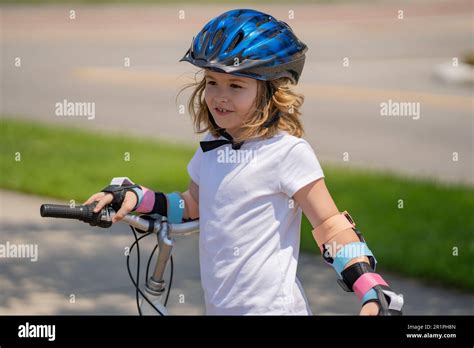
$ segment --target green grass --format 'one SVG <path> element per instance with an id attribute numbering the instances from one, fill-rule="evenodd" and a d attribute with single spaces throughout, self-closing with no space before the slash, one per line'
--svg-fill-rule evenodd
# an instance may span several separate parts
<path id="1" fill-rule="evenodd" d="M 1 162 L 2 169 L 0 175 L 2 187 L 24 192 L 67 199 L 84 200 L 91 194 L 99 191 L 110 182 L 112 176 L 126 176 L 148 187 L 158 187 L 164 191 L 185 190 L 189 181 L 185 167 L 195 152 L 191 148 L 159 142 L 145 141 L 118 135 L 111 136 L 101 133 L 95 133 L 85 130 L 46 126 L 31 122 L 3 119 L 1 123 L 2 134 L 0 142 L 2 147 Z M 21 153 L 21 161 L 15 161 L 16 152 Z M 129 161 L 124 160 L 129 153 Z"/>
<path id="2" fill-rule="evenodd" d="M 328 187 L 339 208 L 350 212 L 377 258 L 381 268 L 444 285 L 474 291 L 474 279 L 472 269 L 474 257 L 474 221 L 472 212 L 474 208 L 474 188 L 456 185 L 441 185 L 434 182 L 403 178 L 388 174 L 344 169 L 323 164 Z M 3 118 L 1 122 L 1 164 L 0 181 L 3 188 L 81 202 L 105 186 L 113 176 L 127 176 L 138 183 L 164 191 L 185 190 L 189 180 L 186 167 L 194 152 L 193 148 L 168 144 L 161 141 L 141 140 L 117 135 L 113 136 L 74 129 L 56 127 Z M 302 250 L 320 254 L 312 237 L 310 223 L 304 217 L 302 232 Z M 398 199 L 403 199 L 404 209 L 398 209 Z M 124 155 L 127 151 L 130 155 L 130 161 L 124 161 Z M 15 161 L 15 153 L 21 153 L 21 161 Z M 458 256 L 453 256 L 453 247 L 458 247 Z"/>

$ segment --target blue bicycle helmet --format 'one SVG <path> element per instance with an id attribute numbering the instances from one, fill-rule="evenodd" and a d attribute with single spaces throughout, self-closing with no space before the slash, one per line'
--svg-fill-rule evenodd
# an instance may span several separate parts
<path id="1" fill-rule="evenodd" d="M 297 38 L 290 27 L 285 22 L 277 20 L 269 15 L 252 9 L 239 9 L 226 12 L 208 22 L 192 41 L 191 47 L 180 61 L 187 61 L 196 66 L 209 69 L 218 72 L 222 72 L 267 81 L 287 76 L 295 85 L 298 81 L 304 65 L 307 46 Z"/>

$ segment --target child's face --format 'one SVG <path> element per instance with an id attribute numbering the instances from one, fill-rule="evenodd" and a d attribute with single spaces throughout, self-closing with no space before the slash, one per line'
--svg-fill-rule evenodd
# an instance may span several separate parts
<path id="1" fill-rule="evenodd" d="M 206 82 L 205 91 L 205 101 L 214 119 L 220 128 L 225 128 L 234 138 L 238 133 L 240 128 L 244 120 L 251 115 L 255 110 L 255 100 L 257 93 L 257 80 L 250 78 L 242 77 L 224 73 L 219 73 L 206 70 L 205 75 Z M 218 111 L 217 108 L 223 108 L 230 111 L 222 113 Z"/>

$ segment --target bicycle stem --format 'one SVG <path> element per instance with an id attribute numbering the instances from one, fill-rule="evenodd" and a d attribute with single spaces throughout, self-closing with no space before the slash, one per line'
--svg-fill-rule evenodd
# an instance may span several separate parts
<path id="1" fill-rule="evenodd" d="M 163 217 L 161 223 L 161 227 L 159 233 L 157 233 L 157 237 L 159 248 L 159 250 L 155 267 L 153 274 L 147 281 L 145 290 L 149 293 L 156 296 L 161 295 L 164 291 L 166 287 L 165 282 L 163 278 L 166 267 L 169 260 L 175 243 L 174 239 L 169 237 L 169 225 L 165 217 Z"/>

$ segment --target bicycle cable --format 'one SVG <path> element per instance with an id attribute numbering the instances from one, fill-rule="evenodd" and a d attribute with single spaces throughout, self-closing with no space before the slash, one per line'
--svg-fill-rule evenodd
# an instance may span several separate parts
<path id="1" fill-rule="evenodd" d="M 139 294 L 143 297 L 154 310 L 162 316 L 164 315 L 149 299 L 146 294 L 145 295 L 139 286 L 140 262 L 139 241 L 144 238 L 154 233 L 152 232 L 148 233 L 138 238 L 134 226 L 129 226 L 132 230 L 135 240 L 129 248 L 129 252 L 127 256 L 127 268 L 130 279 L 136 290 L 136 294 L 137 308 L 140 316 L 143 316 L 139 302 Z M 137 246 L 137 255 L 138 259 L 137 264 L 137 280 L 134 279 L 130 269 L 130 255 L 136 244 Z M 174 267 L 172 254 L 170 257 L 171 268 L 170 271 L 170 277 L 169 284 L 165 301 L 164 306 L 168 305 L 167 304 L 171 288 L 173 277 L 173 269 Z M 156 244 L 148 260 L 146 272 L 146 280 L 148 277 L 149 267 L 152 259 L 155 252 L 158 247 L 158 244 Z"/>
<path id="2" fill-rule="evenodd" d="M 143 238 L 151 234 L 151 233 L 144 235 L 137 239 L 136 236 L 134 228 L 130 226 L 131 227 L 134 234 L 136 240 L 135 241 L 130 247 L 129 253 L 127 256 L 127 268 L 130 279 L 132 283 L 135 287 L 137 293 L 141 294 L 142 296 L 152 307 L 158 313 L 163 316 L 164 315 L 148 298 L 142 291 L 139 287 L 139 286 L 133 277 L 132 273 L 131 273 L 129 261 L 130 259 L 130 254 L 133 249 L 135 245 L 138 245 L 138 242 Z M 137 310 L 138 308 L 139 315 L 142 315 L 141 309 L 138 302 L 137 306 Z M 137 269 L 138 271 L 138 266 Z"/>

